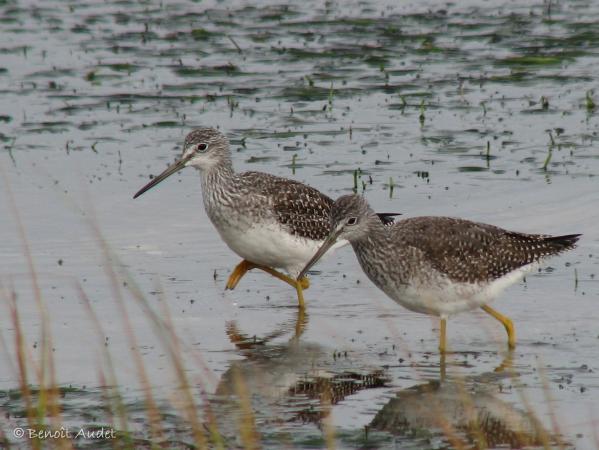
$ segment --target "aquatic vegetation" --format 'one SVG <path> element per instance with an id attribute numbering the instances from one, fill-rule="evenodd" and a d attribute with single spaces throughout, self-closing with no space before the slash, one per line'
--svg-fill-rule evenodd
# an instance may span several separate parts
<path id="1" fill-rule="evenodd" d="M 0 266 L 0 447 L 46 449 L 48 434 L 20 440 L 14 437 L 15 427 L 54 434 L 53 446 L 60 449 L 255 448 L 488 448 L 498 446 L 597 449 L 597 337 L 591 313 L 596 305 L 596 179 L 599 168 L 596 106 L 599 6 L 593 2 L 539 2 L 422 4 L 386 1 L 361 1 L 349 8 L 334 2 L 271 4 L 260 2 L 107 2 L 0 3 L 0 92 L 0 160 L 2 255 Z M 309 318 L 298 315 L 290 299 L 258 276 L 245 285 L 244 297 L 222 292 L 230 261 L 226 248 L 204 219 L 198 185 L 183 172 L 173 184 L 155 192 L 158 207 L 136 208 L 128 199 L 143 179 L 180 153 L 181 137 L 196 126 L 216 126 L 230 137 L 238 169 L 267 171 L 314 185 L 333 198 L 352 191 L 364 195 L 382 211 L 412 215 L 453 215 L 532 230 L 545 223 L 550 231 L 576 225 L 586 236 L 578 252 L 536 272 L 506 295 L 505 308 L 519 311 L 528 320 L 512 367 L 490 376 L 501 358 L 492 342 L 494 326 L 483 327 L 484 337 L 476 333 L 484 319 L 471 315 L 452 330 L 456 350 L 444 361 L 434 359 L 435 339 L 414 339 L 438 324 L 387 305 L 348 259 L 331 259 L 322 266 L 319 283 L 307 291 Z M 85 432 L 79 440 L 61 434 L 61 427 Z M 486 433 L 493 425 L 505 439 Z M 439 404 L 420 414 L 419 405 Z"/>

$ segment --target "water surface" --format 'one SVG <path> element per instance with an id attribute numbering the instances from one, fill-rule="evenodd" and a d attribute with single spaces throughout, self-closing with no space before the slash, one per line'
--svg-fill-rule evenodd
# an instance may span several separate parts
<path id="1" fill-rule="evenodd" d="M 217 126 L 230 137 L 237 170 L 259 170 L 307 182 L 333 197 L 358 190 L 380 211 L 398 211 L 405 215 L 456 215 L 526 232 L 585 234 L 576 250 L 551 260 L 503 295 L 494 306 L 514 319 L 519 340 L 512 364 L 517 375 L 488 377 L 504 360 L 504 335 L 500 325 L 477 311 L 450 320 L 448 374 L 463 381 L 484 415 L 491 409 L 528 421 L 532 411 L 549 434 L 559 430 L 562 442 L 580 448 L 598 448 L 594 433 L 599 426 L 598 263 L 598 118 L 590 100 L 598 101 L 599 5 L 595 1 L 489 3 L 475 0 L 458 3 L 370 1 L 280 3 L 270 2 L 0 2 L 0 167 L 3 186 L 0 202 L 1 337 L 0 407 L 8 418 L 0 429 L 12 441 L 11 429 L 23 422 L 19 401 L 9 394 L 18 386 L 14 323 L 6 296 L 14 290 L 32 368 L 39 357 L 42 322 L 20 233 L 24 231 L 48 313 L 57 381 L 66 388 L 67 422 L 73 426 L 106 422 L 106 416 L 83 413 L 101 402 L 102 351 L 109 350 L 137 437 L 148 438 L 139 373 L 130 348 L 142 355 L 154 392 L 167 416 L 171 441 L 191 442 L 185 422 L 171 402 L 178 383 L 169 354 L 144 310 L 127 289 L 135 283 L 153 310 L 170 315 L 201 413 L 211 403 L 228 446 L 239 446 L 237 416 L 246 414 L 235 399 L 235 376 L 247 381 L 259 443 L 264 447 L 322 447 L 334 441 L 339 448 L 437 448 L 456 445 L 440 427 L 410 407 L 433 396 L 446 406 L 461 399 L 450 381 L 439 388 L 440 369 L 435 319 L 402 310 L 367 281 L 348 247 L 318 266 L 307 294 L 308 318 L 298 316 L 292 289 L 260 273 L 249 273 L 234 292 L 224 292 L 225 279 L 239 259 L 218 238 L 203 209 L 198 174 L 189 168 L 133 202 L 131 195 L 179 154 L 184 136 L 195 126 Z M 112 283 L 111 270 L 130 277 L 121 291 Z M 88 299 L 103 328 L 97 334 L 81 291 Z M 458 421 L 451 426 L 466 443 L 472 439 Z M 489 446 L 522 444 L 510 442 L 487 441 Z M 542 445 L 529 429 L 530 445 Z"/>

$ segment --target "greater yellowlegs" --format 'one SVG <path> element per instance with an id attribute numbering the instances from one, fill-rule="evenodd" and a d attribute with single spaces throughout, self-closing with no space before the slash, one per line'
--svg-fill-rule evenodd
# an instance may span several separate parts
<path id="1" fill-rule="evenodd" d="M 507 331 L 509 348 L 515 347 L 515 330 L 511 320 L 493 309 L 488 305 L 503 289 L 517 281 L 542 259 L 573 248 L 580 234 L 557 236 L 527 234 L 509 231 L 490 225 L 450 217 L 418 217 L 406 219 L 387 227 L 382 226 L 363 197 L 356 195 L 341 196 L 331 208 L 331 232 L 320 248 L 298 276 L 303 278 L 308 271 L 340 238 L 350 242 L 362 268 L 371 281 L 396 302 L 410 310 L 440 317 L 440 350 L 444 353 L 446 346 L 446 319 L 453 314 L 479 307 L 502 323 Z"/>
<path id="2" fill-rule="evenodd" d="M 192 166 L 200 170 L 204 206 L 208 216 L 227 245 L 243 259 L 234 269 L 226 285 L 226 289 L 233 289 L 248 270 L 258 268 L 286 282 L 296 289 L 300 308 L 304 305 L 303 292 L 309 285 L 307 278 L 296 279 L 301 269 L 320 246 L 330 230 L 329 215 L 333 200 L 313 188 L 299 182 L 259 172 L 236 173 L 233 169 L 228 139 L 214 128 L 198 128 L 189 133 L 184 140 L 182 157 L 153 179 L 135 194 L 136 198 L 171 175 L 188 166 Z M 387 223 L 393 221 L 394 214 L 379 214 L 379 221 Z M 340 247 L 348 242 L 341 240 L 332 246 Z M 281 268 L 288 272 L 288 276 L 273 269 Z"/>

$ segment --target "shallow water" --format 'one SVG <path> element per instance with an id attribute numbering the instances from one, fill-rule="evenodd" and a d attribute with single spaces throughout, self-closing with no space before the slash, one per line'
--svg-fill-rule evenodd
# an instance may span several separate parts
<path id="1" fill-rule="evenodd" d="M 241 372 L 248 381 L 261 445 L 314 448 L 326 444 L 327 430 L 335 429 L 338 448 L 425 448 L 449 445 L 446 434 L 426 421 L 406 430 L 393 425 L 395 396 L 440 377 L 435 320 L 400 309 L 367 281 L 347 247 L 319 265 L 307 292 L 308 319 L 297 318 L 293 291 L 261 273 L 249 273 L 234 292 L 224 292 L 225 279 L 239 259 L 219 240 L 203 211 L 198 175 L 189 168 L 133 202 L 132 194 L 178 155 L 184 135 L 195 126 L 218 126 L 231 138 L 237 170 L 260 170 L 304 181 L 335 197 L 352 191 L 357 169 L 357 187 L 379 211 L 397 211 L 407 215 L 452 215 L 492 223 L 515 230 L 555 234 L 584 233 L 578 249 L 548 262 L 497 300 L 496 308 L 514 319 L 519 339 L 513 362 L 517 378 L 484 378 L 503 362 L 503 329 L 482 313 L 466 313 L 449 321 L 448 376 L 461 376 L 490 406 L 496 401 L 520 412 L 532 409 L 547 430 L 561 432 L 562 440 L 579 448 L 598 448 L 599 404 L 598 222 L 598 109 L 587 104 L 587 93 L 598 102 L 599 4 L 590 1 L 493 3 L 470 1 L 453 4 L 430 2 L 305 2 L 287 5 L 275 2 L 91 2 L 82 4 L 0 1 L 0 173 L 3 185 L 0 200 L 1 348 L 0 389 L 18 388 L 14 325 L 6 297 L 14 289 L 30 358 L 38 361 L 42 323 L 17 219 L 21 220 L 51 324 L 53 353 L 59 384 L 73 387 L 70 424 L 103 422 L 80 412 L 98 403 L 103 348 L 109 350 L 125 399 L 140 416 L 140 378 L 130 348 L 139 349 L 156 394 L 166 405 L 178 386 L 173 364 L 151 321 L 127 290 L 113 285 L 110 270 L 128 274 L 155 311 L 167 311 L 180 340 L 187 374 L 198 392 L 198 403 L 213 403 L 224 435 L 235 436 L 240 410 L 230 399 L 232 374 Z M 0 408 L 11 413 L 0 429 L 12 440 L 11 429 L 20 423 L 17 400 L 0 395 Z M 180 417 L 173 410 L 171 438 L 187 440 Z M 97 334 L 78 287 L 86 294 L 103 328 Z M 319 393 L 341 385 L 345 393 L 326 403 Z M 238 336 L 244 334 L 262 345 L 239 346 Z M 136 334 L 133 342 L 125 330 L 127 321 Z"/>

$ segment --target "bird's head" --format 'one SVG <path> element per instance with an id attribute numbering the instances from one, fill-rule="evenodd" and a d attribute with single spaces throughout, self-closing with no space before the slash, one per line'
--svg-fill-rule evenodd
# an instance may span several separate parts
<path id="1" fill-rule="evenodd" d="M 330 212 L 331 230 L 328 236 L 324 241 L 316 253 L 306 265 L 299 275 L 298 279 L 304 277 L 309 269 L 339 240 L 346 240 L 350 242 L 354 242 L 367 235 L 369 228 L 369 221 L 374 217 L 378 221 L 380 220 L 362 196 L 356 195 L 345 195 L 337 199 L 334 203 Z"/>
<path id="2" fill-rule="evenodd" d="M 171 175 L 188 166 L 192 166 L 203 171 L 207 171 L 224 163 L 230 166 L 230 153 L 228 140 L 222 133 L 213 128 L 197 128 L 190 132 L 186 137 L 184 142 L 182 156 L 138 191 L 133 197 L 136 198 L 162 181 Z"/>
<path id="3" fill-rule="evenodd" d="M 208 170 L 226 160 L 230 160 L 230 156 L 229 143 L 226 137 L 219 131 L 213 128 L 197 128 L 189 133 L 184 140 L 182 159 L 186 161 L 184 166 L 192 166 L 202 170 Z"/>

